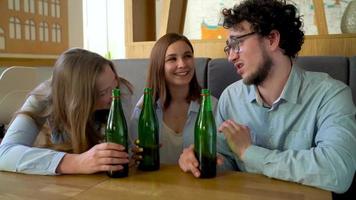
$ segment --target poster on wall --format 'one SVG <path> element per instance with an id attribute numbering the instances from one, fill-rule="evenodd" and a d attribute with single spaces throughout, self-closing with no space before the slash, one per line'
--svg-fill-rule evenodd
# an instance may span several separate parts
<path id="1" fill-rule="evenodd" d="M 223 8 L 231 8 L 236 4 L 242 2 L 242 0 L 188 0 L 184 30 L 184 34 L 190 39 L 222 39 L 226 38 L 227 31 L 222 26 L 222 21 L 221 12 Z M 352 1 L 350 0 L 324 0 L 324 8 L 329 34 L 337 34 L 341 33 L 340 26 L 340 22 L 346 6 Z M 312 0 L 288 0 L 288 2 L 293 4 L 296 6 L 303 18 L 304 27 L 303 28 L 306 35 L 317 35 L 318 33 L 315 17 L 315 7 Z"/>
<path id="2" fill-rule="evenodd" d="M 38 0 L 0 0 L 0 11 L 1 15 L 0 22 L 0 53 L 15 54 L 51 54 L 56 55 L 68 48 L 68 21 L 67 0 L 52 0 L 48 1 Z"/>

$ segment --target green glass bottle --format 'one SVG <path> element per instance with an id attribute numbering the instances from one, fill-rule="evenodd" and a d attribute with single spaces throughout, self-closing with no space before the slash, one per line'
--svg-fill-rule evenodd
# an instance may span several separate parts
<path id="1" fill-rule="evenodd" d="M 153 106 L 152 93 L 152 88 L 144 88 L 144 99 L 139 119 L 138 126 L 139 145 L 143 150 L 142 155 L 142 159 L 139 164 L 138 169 L 145 171 L 150 171 L 159 170 L 160 166 L 159 145 L 159 126 L 156 114 Z"/>
<path id="2" fill-rule="evenodd" d="M 112 90 L 112 100 L 105 132 L 106 134 L 106 141 L 108 142 L 120 144 L 124 146 L 127 153 L 128 149 L 128 130 L 126 121 L 122 107 L 121 101 L 120 98 L 120 90 L 116 88 Z M 118 178 L 123 177 L 127 177 L 128 175 L 128 164 L 124 164 L 122 170 L 116 171 L 108 171 L 107 174 L 109 177 Z"/>
<path id="3" fill-rule="evenodd" d="M 201 105 L 200 107 L 198 116 L 195 124 L 194 135 L 194 151 L 195 155 L 199 162 L 199 169 L 201 173 L 200 178 L 211 178 L 216 176 L 216 126 L 211 103 L 210 91 L 207 89 L 202 89 L 201 93 L 202 99 Z"/>

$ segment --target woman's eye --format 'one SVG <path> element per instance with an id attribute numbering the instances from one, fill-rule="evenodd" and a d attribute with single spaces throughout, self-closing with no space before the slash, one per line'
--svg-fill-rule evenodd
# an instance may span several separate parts
<path id="1" fill-rule="evenodd" d="M 176 58 L 169 58 L 165 61 L 168 62 L 172 62 L 176 60 Z"/>
<path id="2" fill-rule="evenodd" d="M 107 95 L 107 91 L 105 90 L 106 91 L 102 91 L 99 93 L 99 97 L 103 97 Z"/>

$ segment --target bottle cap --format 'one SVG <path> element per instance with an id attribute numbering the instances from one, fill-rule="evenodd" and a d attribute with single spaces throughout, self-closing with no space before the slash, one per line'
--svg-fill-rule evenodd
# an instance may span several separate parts
<path id="1" fill-rule="evenodd" d="M 205 95 L 210 95 L 210 90 L 208 89 L 202 89 L 201 91 L 201 95 L 207 96 Z"/>
<path id="2" fill-rule="evenodd" d="M 112 91 L 112 97 L 119 97 L 120 95 L 120 89 L 116 88 L 115 87 Z"/>
<path id="3" fill-rule="evenodd" d="M 144 93 L 152 93 L 152 88 L 144 88 Z"/>

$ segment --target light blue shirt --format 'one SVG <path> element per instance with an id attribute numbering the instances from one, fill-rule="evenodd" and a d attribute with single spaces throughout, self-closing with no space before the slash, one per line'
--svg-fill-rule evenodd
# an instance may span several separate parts
<path id="1" fill-rule="evenodd" d="M 194 130 L 195 122 L 199 112 L 200 104 L 196 101 L 191 101 L 189 107 L 187 114 L 187 119 L 184 126 L 183 133 L 183 144 L 180 148 L 180 152 L 183 152 L 183 149 L 189 147 L 189 145 L 194 144 Z M 141 111 L 141 106 L 143 102 L 143 96 L 142 96 L 135 107 L 132 116 L 130 123 L 130 139 L 133 141 L 138 138 L 138 122 Z M 161 137 L 162 139 L 164 133 L 161 127 L 163 127 L 163 109 L 161 105 L 160 100 L 158 100 L 155 105 L 157 118 L 159 125 L 160 129 L 159 134 L 160 142 L 163 146 L 169 148 L 175 146 L 172 144 L 162 144 Z M 179 157 L 167 159 L 167 160 L 162 159 L 161 155 L 160 160 L 161 163 L 173 164 L 177 164 L 179 162 L 170 162 L 173 160 L 178 161 Z M 215 97 L 211 96 L 212 103 L 212 107 L 215 113 L 217 101 Z M 163 148 L 159 151 L 162 152 Z"/>
<path id="2" fill-rule="evenodd" d="M 51 175 L 57 175 L 56 170 L 65 153 L 45 148 L 38 148 L 32 146 L 34 143 L 40 130 L 33 119 L 26 115 L 21 114 L 16 116 L 16 117 L 9 127 L 1 144 L 0 145 L 0 170 L 30 174 Z M 44 109 L 45 105 L 41 103 L 34 97 L 30 96 L 26 101 L 22 107 L 22 110 L 31 111 Z M 120 88 L 127 95 L 123 95 L 122 102 L 123 107 L 126 118 L 132 110 L 131 95 L 129 95 L 128 90 L 125 85 Z M 61 144 L 67 137 L 52 131 L 51 138 L 53 144 Z M 46 119 L 39 120 L 44 123 Z"/>
<path id="3" fill-rule="evenodd" d="M 269 108 L 263 107 L 256 97 L 256 86 L 243 84 L 242 80 L 234 83 L 224 90 L 219 101 L 216 120 L 218 125 L 227 119 L 231 119 L 240 124 L 247 125 L 251 132 L 252 145 L 246 150 L 241 160 L 231 151 L 222 133 L 218 134 L 218 150 L 225 158 L 223 169 L 240 169 L 244 171 L 263 174 L 269 177 L 305 184 L 340 193 L 345 192 L 351 184 L 356 169 L 356 110 L 352 100 L 350 88 L 340 81 L 332 79 L 329 75 L 322 73 L 305 71 L 293 65 L 289 78 L 279 99 Z"/>

